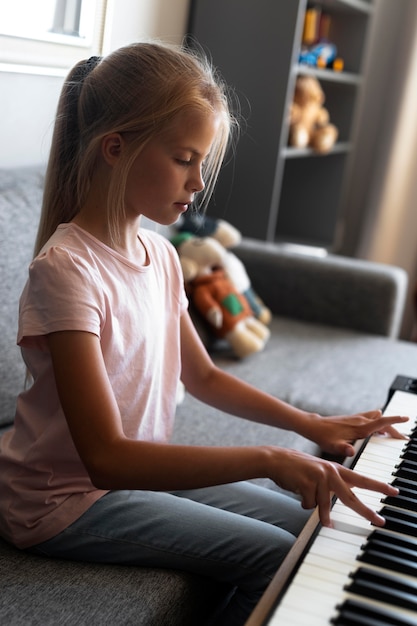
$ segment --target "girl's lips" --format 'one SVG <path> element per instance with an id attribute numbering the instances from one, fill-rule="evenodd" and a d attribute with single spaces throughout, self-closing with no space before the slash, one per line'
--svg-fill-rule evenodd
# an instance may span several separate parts
<path id="1" fill-rule="evenodd" d="M 188 203 L 184 203 L 178 202 L 174 204 L 184 212 L 188 210 L 189 205 Z"/>

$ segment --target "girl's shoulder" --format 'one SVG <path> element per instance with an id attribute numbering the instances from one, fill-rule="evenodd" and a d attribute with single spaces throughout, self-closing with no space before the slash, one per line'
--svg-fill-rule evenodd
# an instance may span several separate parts
<path id="1" fill-rule="evenodd" d="M 30 267 L 30 273 L 37 271 L 46 272 L 54 274 L 67 274 L 70 268 L 80 267 L 92 269 L 91 256 L 91 247 L 88 242 L 87 233 L 76 227 L 72 224 L 61 224 L 50 238 L 45 244 L 33 261 Z"/>

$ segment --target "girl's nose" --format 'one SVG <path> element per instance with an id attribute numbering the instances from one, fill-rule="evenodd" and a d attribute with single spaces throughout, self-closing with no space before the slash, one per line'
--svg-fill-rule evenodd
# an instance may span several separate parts
<path id="1" fill-rule="evenodd" d="M 190 186 L 194 194 L 195 193 L 199 192 L 205 189 L 205 183 L 203 177 L 202 172 L 200 168 L 199 168 L 192 174 L 195 174 L 191 177 L 190 182 Z"/>

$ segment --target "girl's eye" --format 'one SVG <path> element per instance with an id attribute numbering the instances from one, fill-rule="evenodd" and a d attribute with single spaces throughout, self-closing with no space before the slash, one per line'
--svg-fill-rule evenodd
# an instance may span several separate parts
<path id="1" fill-rule="evenodd" d="M 183 166 L 187 166 L 191 165 L 192 161 L 190 160 L 186 160 L 177 158 L 176 160 L 177 162 L 178 163 Z"/>

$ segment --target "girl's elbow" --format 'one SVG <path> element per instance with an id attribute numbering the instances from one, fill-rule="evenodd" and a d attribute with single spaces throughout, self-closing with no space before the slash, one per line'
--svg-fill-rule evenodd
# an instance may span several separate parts
<path id="1" fill-rule="evenodd" d="M 89 477 L 92 484 L 96 489 L 105 490 L 111 490 L 116 489 L 116 481 L 114 476 L 108 470 L 94 466 L 87 466 L 87 472 Z"/>
<path id="2" fill-rule="evenodd" d="M 83 462 L 91 482 L 94 487 L 101 490 L 112 490 L 122 488 L 120 484 L 120 480 L 114 464 L 114 455 L 96 455 Z"/>

